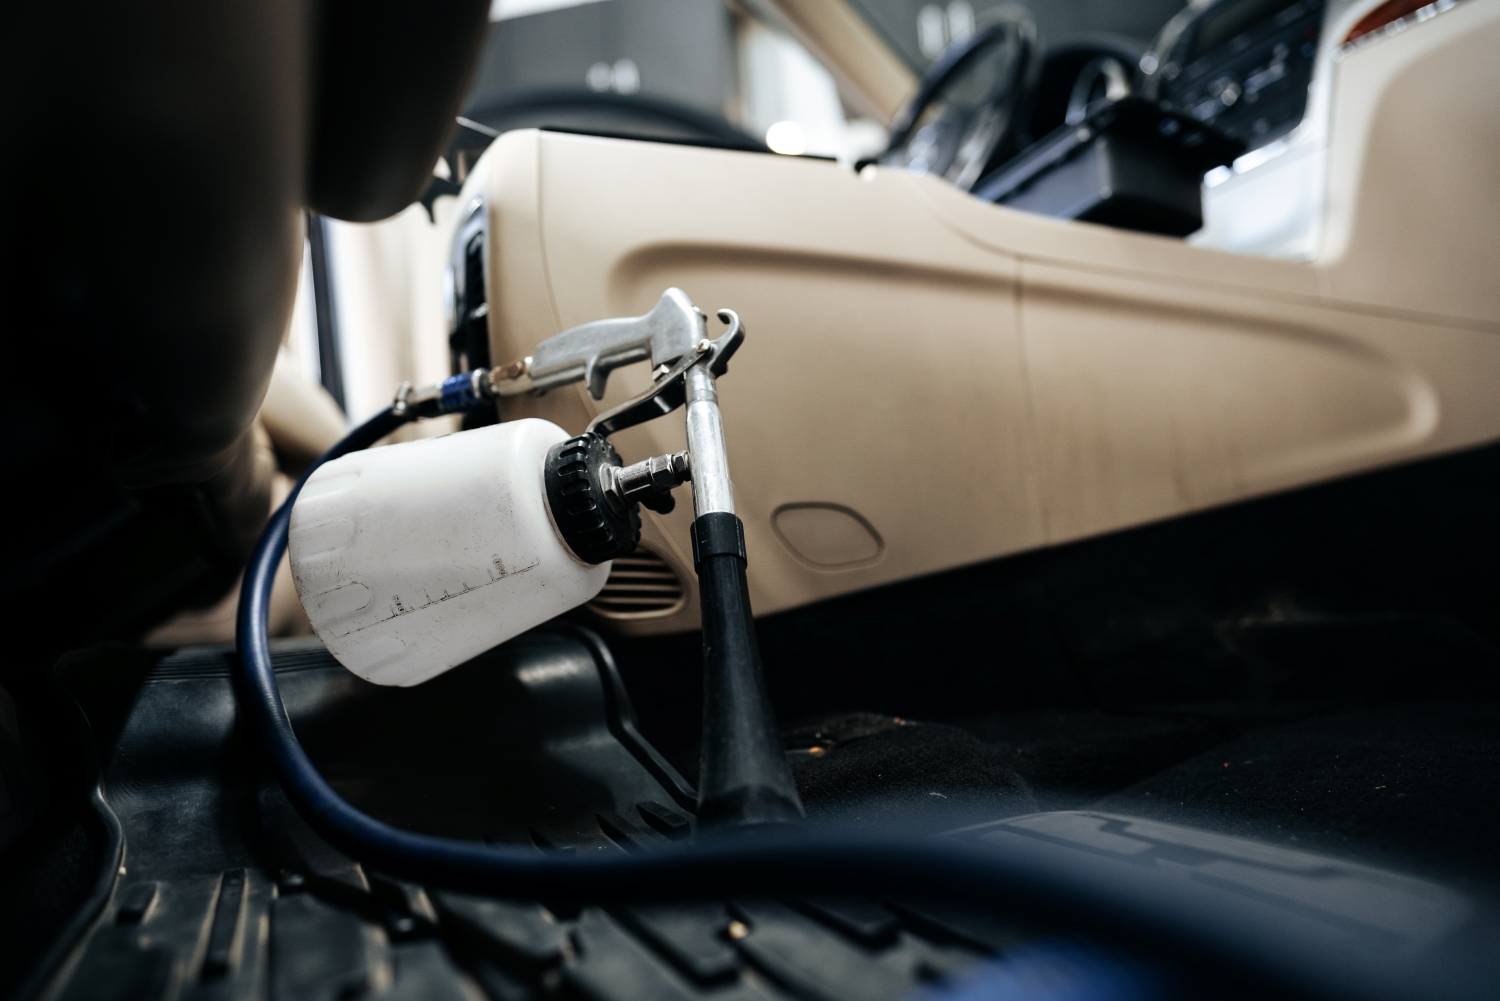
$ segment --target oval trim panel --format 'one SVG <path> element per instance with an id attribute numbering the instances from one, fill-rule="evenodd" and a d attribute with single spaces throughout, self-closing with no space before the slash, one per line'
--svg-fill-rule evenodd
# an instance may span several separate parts
<path id="1" fill-rule="evenodd" d="M 818 570 L 842 570 L 872 565 L 880 560 L 885 550 L 883 539 L 864 517 L 846 506 L 820 502 L 782 504 L 771 516 L 772 527 L 778 538 L 800 562 Z"/>

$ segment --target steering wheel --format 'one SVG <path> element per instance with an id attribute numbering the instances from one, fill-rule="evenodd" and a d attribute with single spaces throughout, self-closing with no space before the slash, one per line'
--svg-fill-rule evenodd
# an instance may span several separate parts
<path id="1" fill-rule="evenodd" d="M 940 175 L 961 190 L 969 190 L 986 172 L 991 163 L 1014 152 L 1034 98 L 1039 68 L 1037 27 L 1028 11 L 1016 7 L 1002 8 L 991 22 L 970 37 L 951 43 L 924 74 L 916 93 L 894 121 L 890 144 L 877 162 L 918 173 Z"/>

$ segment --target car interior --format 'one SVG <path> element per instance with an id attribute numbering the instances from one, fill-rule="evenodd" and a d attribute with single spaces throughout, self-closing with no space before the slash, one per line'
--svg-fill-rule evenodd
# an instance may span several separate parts
<path id="1" fill-rule="evenodd" d="M 20 1001 L 294 999 L 939 1001 L 1175 998 L 1482 999 L 1500 992 L 1500 393 L 1500 0 L 1027 1 L 725 0 L 234 0 L 206 7 L 154 1 L 19 9 L 3 37 L 3 288 L 18 367 L 0 440 L 16 489 L 3 581 L 7 650 L 0 662 L 0 995 Z"/>

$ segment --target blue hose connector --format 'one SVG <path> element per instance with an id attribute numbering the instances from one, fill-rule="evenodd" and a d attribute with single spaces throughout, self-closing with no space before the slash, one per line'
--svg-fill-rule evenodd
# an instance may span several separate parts
<path id="1" fill-rule="evenodd" d="M 441 384 L 439 406 L 442 413 L 454 413 L 469 410 L 485 402 L 478 388 L 479 381 L 478 377 L 484 370 L 477 370 L 473 372 L 462 373 L 448 377 Z"/>

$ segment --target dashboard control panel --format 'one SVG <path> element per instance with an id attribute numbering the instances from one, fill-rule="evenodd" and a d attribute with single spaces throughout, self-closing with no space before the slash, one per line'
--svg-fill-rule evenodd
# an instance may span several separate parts
<path id="1" fill-rule="evenodd" d="M 1300 123 L 1305 113 L 1326 0 L 1224 0 L 1198 12 L 1143 61 L 1147 95 L 1156 97 L 1166 108 L 1181 112 L 1243 142 L 1252 150 L 1286 135 Z"/>

